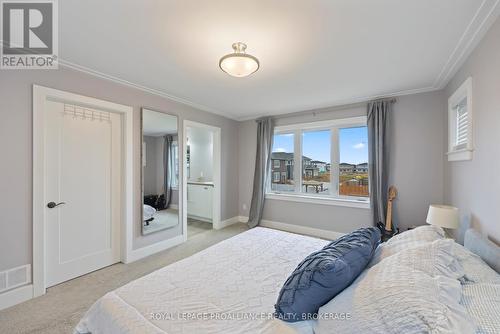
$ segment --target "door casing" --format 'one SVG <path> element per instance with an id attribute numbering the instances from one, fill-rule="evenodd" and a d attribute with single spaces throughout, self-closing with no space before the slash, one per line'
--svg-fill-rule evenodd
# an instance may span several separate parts
<path id="1" fill-rule="evenodd" d="M 45 101 L 53 101 L 78 105 L 90 108 L 94 108 L 120 114 L 122 118 L 123 128 L 123 157 L 122 168 L 123 188 L 121 198 L 122 221 L 120 225 L 120 258 L 122 262 L 127 263 L 132 252 L 133 232 L 133 107 L 131 107 L 81 95 L 36 85 L 33 85 L 33 284 L 33 298 L 46 293 L 45 266 L 45 203 L 49 200 L 45 198 L 45 186 L 44 182 L 45 172 L 44 128 L 45 122 Z"/>

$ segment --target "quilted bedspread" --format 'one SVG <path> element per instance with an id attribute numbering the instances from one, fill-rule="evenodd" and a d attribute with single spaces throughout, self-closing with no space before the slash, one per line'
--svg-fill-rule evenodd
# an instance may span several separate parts
<path id="1" fill-rule="evenodd" d="M 190 257 L 170 265 L 132 282 L 105 295 L 94 304 L 76 327 L 75 333 L 109 334 L 118 333 L 304 333 L 312 333 L 312 320 L 289 325 L 272 317 L 276 300 L 281 287 L 288 276 L 307 255 L 325 246 L 329 241 L 258 227 L 221 242 Z"/>

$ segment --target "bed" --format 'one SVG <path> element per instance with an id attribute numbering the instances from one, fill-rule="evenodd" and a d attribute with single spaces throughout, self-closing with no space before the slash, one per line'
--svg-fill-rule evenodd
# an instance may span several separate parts
<path id="1" fill-rule="evenodd" d="M 76 327 L 75 333 L 109 334 L 118 333 L 265 333 L 350 333 L 348 326 L 345 331 L 316 320 L 287 323 L 273 317 L 274 305 L 283 282 L 303 258 L 326 245 L 329 241 L 266 228 L 256 227 L 204 250 L 190 257 L 170 265 L 132 282 L 105 295 L 94 304 Z M 463 290 L 462 302 L 476 322 L 481 322 L 485 304 L 474 295 L 475 284 Z M 356 282 L 337 297 L 343 307 L 348 307 L 345 301 L 357 293 Z M 494 317 L 496 308 L 500 311 L 500 303 L 494 290 L 492 299 L 486 301 Z M 483 333 L 490 333 L 495 327 L 486 321 L 482 326 Z M 329 306 L 335 308 L 336 297 L 319 312 L 326 312 Z M 484 247 L 484 240 L 472 240 L 472 246 Z M 486 253 L 491 254 L 499 249 L 488 244 Z M 372 264 L 365 272 L 373 272 L 377 265 Z M 500 278 L 493 270 L 492 279 Z M 405 241 L 405 249 L 413 242 Z M 357 280 L 363 282 L 364 272 Z M 473 263 L 470 271 L 478 270 Z M 354 334 L 356 326 L 351 326 Z"/>

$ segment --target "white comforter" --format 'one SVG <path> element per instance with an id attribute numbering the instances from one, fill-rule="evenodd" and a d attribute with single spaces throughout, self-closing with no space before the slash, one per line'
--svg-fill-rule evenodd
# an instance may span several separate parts
<path id="1" fill-rule="evenodd" d="M 269 229 L 257 227 L 222 242 L 192 256 L 168 266 L 130 283 L 104 296 L 94 304 L 77 326 L 76 333 L 108 334 L 119 333 L 296 333 L 312 333 L 312 321 L 289 324 L 272 318 L 275 303 L 282 284 L 300 261 L 310 253 L 323 247 L 328 241 Z"/>

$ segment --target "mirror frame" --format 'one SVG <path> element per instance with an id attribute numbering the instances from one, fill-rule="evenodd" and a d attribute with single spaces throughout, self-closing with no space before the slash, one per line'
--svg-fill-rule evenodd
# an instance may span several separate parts
<path id="1" fill-rule="evenodd" d="M 179 144 L 180 132 L 179 127 L 180 123 L 180 119 L 179 115 L 169 113 L 161 111 L 146 107 L 141 107 L 140 112 L 140 178 L 140 190 L 141 194 L 140 199 L 141 199 L 140 210 L 140 221 L 141 223 L 140 228 L 141 232 L 141 236 L 147 236 L 155 234 L 155 233 L 167 230 L 169 228 L 158 230 L 144 235 L 143 223 L 144 211 L 144 173 L 143 160 L 144 156 L 143 147 L 144 130 L 143 125 L 143 119 L 144 111 L 149 111 L 163 114 L 176 117 L 177 121 L 176 120 L 179 154 L 180 152 L 180 142 Z M 179 223 L 183 222 L 182 221 L 181 208 L 181 193 L 182 195 L 181 187 L 184 187 L 181 181 L 181 174 L 182 162 L 179 157 L 178 166 L 179 171 L 178 194 L 178 200 L 179 204 L 178 215 Z M 183 235 L 184 231 L 180 234 Z"/>

